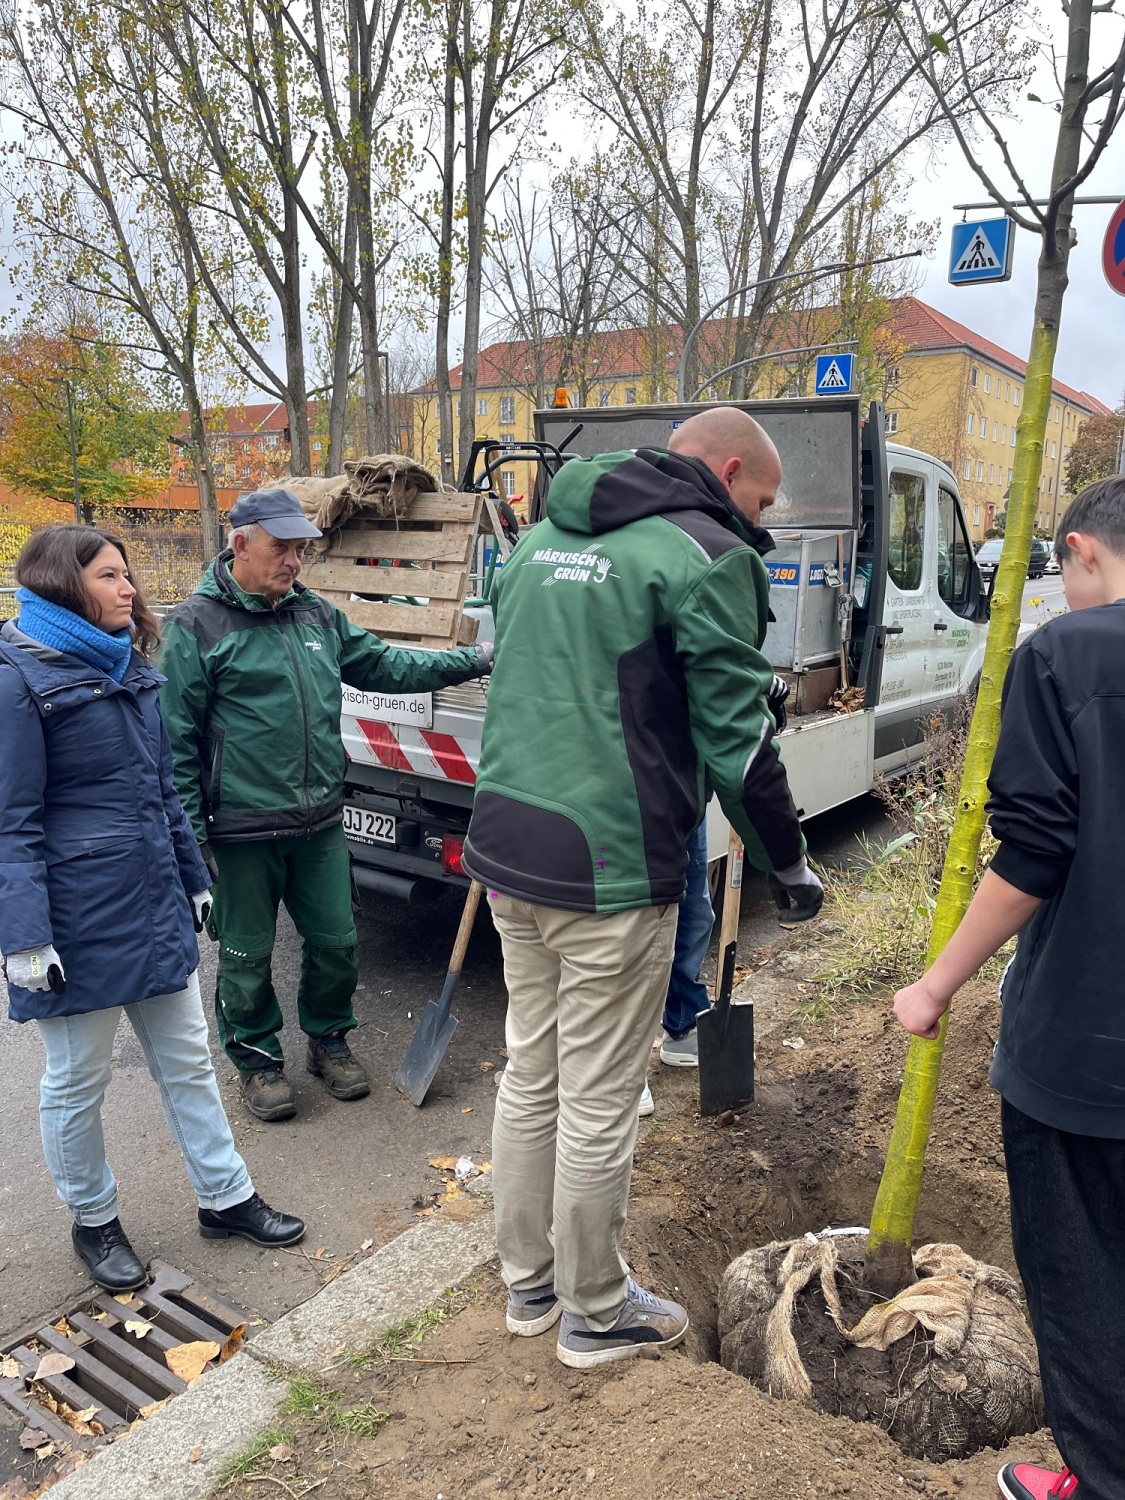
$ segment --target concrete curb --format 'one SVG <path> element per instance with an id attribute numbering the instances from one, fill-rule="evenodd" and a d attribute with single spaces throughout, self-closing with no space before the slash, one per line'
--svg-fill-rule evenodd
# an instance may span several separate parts
<path id="1" fill-rule="evenodd" d="M 491 1214 L 484 1213 L 468 1224 L 430 1220 L 409 1229 L 261 1332 L 246 1350 L 212 1372 L 118 1442 L 97 1451 L 91 1461 L 49 1489 L 50 1500 L 199 1500 L 211 1494 L 224 1466 L 278 1418 L 287 1393 L 286 1371 L 321 1376 L 336 1359 L 371 1346 L 388 1328 L 430 1307 L 445 1289 L 462 1282 L 495 1253 Z M 196 1448 L 203 1450 L 195 1463 L 190 1460 Z"/>

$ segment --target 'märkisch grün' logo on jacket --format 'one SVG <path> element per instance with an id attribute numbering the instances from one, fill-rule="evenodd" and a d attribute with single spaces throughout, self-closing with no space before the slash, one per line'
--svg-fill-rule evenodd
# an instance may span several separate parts
<path id="1" fill-rule="evenodd" d="M 316 832 L 341 820 L 346 760 L 340 736 L 342 682 L 363 691 L 392 694 L 429 691 L 480 676 L 481 658 L 476 646 L 436 652 L 393 647 L 351 623 L 341 610 L 299 584 L 273 609 L 263 597 L 245 593 L 230 574 L 228 550 L 208 568 L 196 593 L 171 613 L 165 625 L 160 667 L 167 677 L 160 698 L 174 753 L 177 789 L 201 844 Z"/>
<path id="2" fill-rule="evenodd" d="M 654 449 L 568 461 L 551 483 L 547 518 L 522 538 L 493 587 L 497 650 L 464 867 L 478 880 L 517 898 L 564 909 L 606 912 L 682 899 L 689 836 L 702 816 L 705 771 L 756 864 L 783 870 L 796 863 L 805 849 L 764 701 L 774 673 L 760 650 L 768 615 L 768 576 L 756 549 L 773 548 L 767 532 L 752 534 L 734 511 L 723 485 L 698 461 Z"/>

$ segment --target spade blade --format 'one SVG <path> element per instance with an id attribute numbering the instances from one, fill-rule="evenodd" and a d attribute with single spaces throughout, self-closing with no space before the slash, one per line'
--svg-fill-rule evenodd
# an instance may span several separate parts
<path id="1" fill-rule="evenodd" d="M 697 1019 L 700 1111 L 702 1116 L 712 1116 L 741 1107 L 752 1101 L 754 1094 L 754 1008 L 752 1004 L 727 1005 L 700 1013 Z"/>
<path id="2" fill-rule="evenodd" d="M 451 1015 L 447 1006 L 432 1001 L 427 1004 L 412 1040 L 395 1076 L 395 1087 L 417 1106 L 421 1105 L 458 1026 L 457 1018 Z"/>

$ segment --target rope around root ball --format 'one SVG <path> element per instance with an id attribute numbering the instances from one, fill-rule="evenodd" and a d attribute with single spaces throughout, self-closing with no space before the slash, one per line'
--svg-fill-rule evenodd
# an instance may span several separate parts
<path id="1" fill-rule="evenodd" d="M 1035 1344 L 1025 1318 L 1016 1281 L 1003 1270 L 975 1260 L 953 1244 L 926 1245 L 914 1253 L 917 1281 L 888 1302 L 873 1305 L 853 1327 L 847 1324 L 836 1279 L 840 1258 L 859 1263 L 863 1255 L 864 1233 L 854 1232 L 779 1242 L 747 1251 L 727 1268 L 719 1292 L 721 1363 L 778 1397 L 814 1404 L 826 1404 L 823 1391 L 818 1400 L 793 1330 L 796 1300 L 816 1280 L 829 1319 L 843 1339 L 857 1348 L 885 1351 L 905 1338 L 916 1341 L 907 1377 L 877 1420 L 908 1455 L 933 1459 L 965 1457 L 987 1446 L 1002 1446 L 1010 1437 L 1035 1430 L 1042 1422 L 1042 1398 Z"/>

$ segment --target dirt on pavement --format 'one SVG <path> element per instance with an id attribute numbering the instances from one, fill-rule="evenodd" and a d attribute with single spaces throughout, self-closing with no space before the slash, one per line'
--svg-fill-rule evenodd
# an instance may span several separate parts
<path id="1" fill-rule="evenodd" d="M 757 1099 L 726 1126 L 698 1119 L 695 1073 L 653 1066 L 657 1114 L 643 1129 L 637 1152 L 626 1249 L 639 1281 L 686 1304 L 693 1324 L 682 1349 L 582 1374 L 565 1369 L 554 1357 L 554 1335 L 519 1340 L 504 1332 L 502 1287 L 494 1267 L 482 1272 L 456 1312 L 422 1338 L 388 1343 L 362 1371 L 342 1366 L 317 1410 L 283 1418 L 272 1447 L 224 1490 L 234 1500 L 260 1499 L 268 1475 L 268 1491 L 336 1500 L 586 1493 L 630 1500 L 810 1500 L 839 1494 L 874 1500 L 908 1493 L 992 1500 L 997 1467 L 1010 1459 L 1058 1464 L 1047 1432 L 1016 1440 L 1003 1455 L 988 1450 L 966 1461 L 938 1464 L 905 1458 L 880 1428 L 773 1399 L 716 1364 L 715 1288 L 728 1262 L 746 1247 L 804 1232 L 867 1222 L 897 1095 L 907 1043 L 881 1000 L 866 1000 L 801 1029 L 779 1015 L 759 1046 Z M 996 1099 L 986 1081 L 998 1013 L 991 984 L 963 990 L 953 1017 L 917 1229 L 918 1242 L 952 1239 L 974 1255 L 1013 1270 Z M 389 1414 L 376 1436 L 350 1436 L 339 1414 L 358 1409 Z"/>

